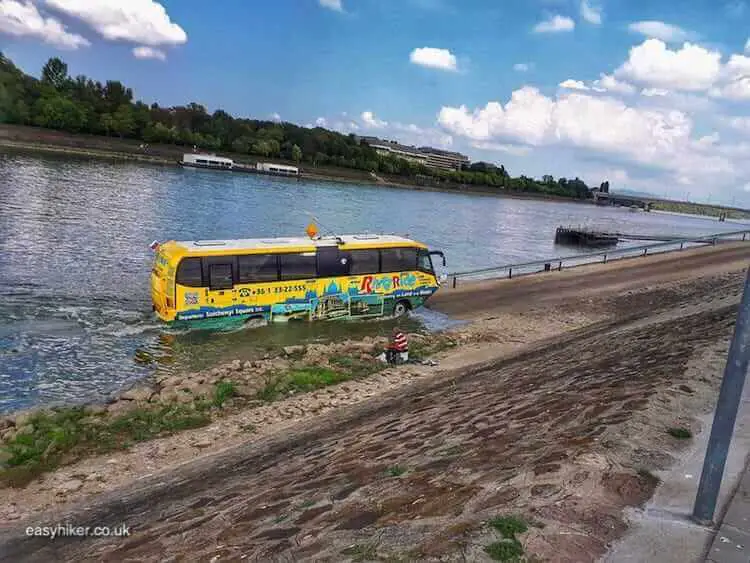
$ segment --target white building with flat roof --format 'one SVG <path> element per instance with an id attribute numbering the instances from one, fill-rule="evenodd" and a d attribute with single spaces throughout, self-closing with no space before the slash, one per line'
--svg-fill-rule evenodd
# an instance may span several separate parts
<path id="1" fill-rule="evenodd" d="M 450 170 L 461 170 L 462 167 L 470 163 L 469 157 L 458 152 L 446 151 L 429 147 L 419 147 L 420 152 L 427 156 L 427 160 L 426 165 L 435 168 Z"/>

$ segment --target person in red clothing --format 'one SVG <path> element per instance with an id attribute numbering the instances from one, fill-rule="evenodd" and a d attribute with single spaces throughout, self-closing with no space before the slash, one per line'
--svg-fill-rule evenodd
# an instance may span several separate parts
<path id="1" fill-rule="evenodd" d="M 394 327 L 392 335 L 391 341 L 386 351 L 386 358 L 388 363 L 399 364 L 404 363 L 408 361 L 408 342 L 406 334 L 397 327 Z"/>

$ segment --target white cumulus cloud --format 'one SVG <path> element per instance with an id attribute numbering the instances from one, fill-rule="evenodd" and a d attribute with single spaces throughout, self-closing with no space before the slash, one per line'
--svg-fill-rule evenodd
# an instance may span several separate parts
<path id="1" fill-rule="evenodd" d="M 594 81 L 592 89 L 596 91 L 602 92 L 606 91 L 623 94 L 631 94 L 635 92 L 635 88 L 630 84 L 623 81 L 617 80 L 614 76 L 602 73 L 599 79 Z"/>
<path id="2" fill-rule="evenodd" d="M 324 128 L 328 126 L 327 120 L 323 117 L 318 117 L 315 121 L 315 126 Z"/>
<path id="3" fill-rule="evenodd" d="M 513 65 L 513 69 L 516 71 L 521 72 L 526 72 L 530 70 L 532 66 L 528 63 L 517 63 Z"/>
<path id="4" fill-rule="evenodd" d="M 275 112 L 270 115 L 270 119 L 275 122 L 280 123 L 282 120 L 280 113 Z"/>
<path id="5" fill-rule="evenodd" d="M 601 9 L 597 7 L 592 6 L 587 0 L 582 0 L 580 8 L 581 10 L 581 15 L 584 20 L 595 25 L 600 25 L 602 22 L 602 18 Z"/>
<path id="6" fill-rule="evenodd" d="M 555 15 L 550 18 L 539 23 L 534 26 L 533 31 L 537 33 L 545 33 L 566 32 L 574 30 L 575 26 L 575 22 L 571 18 L 559 15 Z"/>
<path id="7" fill-rule="evenodd" d="M 709 89 L 721 76 L 721 54 L 687 42 L 678 50 L 670 50 L 663 41 L 658 39 L 649 39 L 630 49 L 628 60 L 615 71 L 615 75 L 649 87 L 690 91 L 697 91 Z"/>
<path id="8" fill-rule="evenodd" d="M 430 68 L 449 71 L 455 71 L 458 69 L 456 56 L 446 49 L 427 47 L 413 49 L 410 55 L 410 63 Z"/>
<path id="9" fill-rule="evenodd" d="M 361 119 L 365 126 L 378 129 L 386 127 L 388 124 L 388 122 L 379 119 L 375 116 L 373 112 L 369 111 L 364 111 L 361 115 Z"/>
<path id="10" fill-rule="evenodd" d="M 158 2 L 151 0 L 44 0 L 47 6 L 68 16 L 82 21 L 89 25 L 105 39 L 129 41 L 148 46 L 183 44 L 187 41 L 187 33 L 177 24 L 172 22 L 164 7 Z"/>
<path id="11" fill-rule="evenodd" d="M 666 42 L 681 42 L 692 38 L 692 34 L 677 26 L 658 21 L 641 21 L 632 23 L 627 27 L 631 32 L 638 33 L 650 38 L 659 39 Z"/>
<path id="12" fill-rule="evenodd" d="M 342 0 L 319 0 L 320 6 L 329 9 L 336 11 L 342 12 L 344 11 L 342 3 Z"/>
<path id="13" fill-rule="evenodd" d="M 63 24 L 55 18 L 43 16 L 33 3 L 11 0 L 0 0 L 0 32 L 19 37 L 34 37 L 59 48 L 72 50 L 81 47 L 89 46 L 90 42 L 82 36 L 77 34 L 68 32 Z"/>
<path id="14" fill-rule="evenodd" d="M 668 95 L 669 91 L 664 89 L 656 88 L 644 88 L 641 92 L 642 95 L 648 97 L 657 97 L 655 96 L 663 97 Z"/>
<path id="15" fill-rule="evenodd" d="M 561 88 L 575 90 L 581 90 L 583 91 L 591 89 L 583 83 L 583 82 L 578 80 L 568 79 L 559 84 L 560 89 Z"/>
<path id="16" fill-rule="evenodd" d="M 509 101 L 504 105 L 499 102 L 489 102 L 485 107 L 470 111 L 466 106 L 441 108 L 437 122 L 449 133 L 475 141 L 486 143 L 514 143 L 532 146 L 545 146 L 566 145 L 612 155 L 624 160 L 667 170 L 673 173 L 704 175 L 711 173 L 726 174 L 734 173 L 732 163 L 722 155 L 704 153 L 702 145 L 692 138 L 692 120 L 683 112 L 671 110 L 660 111 L 631 107 L 616 99 L 575 92 L 557 99 L 548 98 L 532 87 L 525 87 L 513 92 Z"/>
<path id="17" fill-rule="evenodd" d="M 139 59 L 147 59 L 166 60 L 166 55 L 163 51 L 151 47 L 143 46 L 135 47 L 132 51 L 134 56 Z"/>

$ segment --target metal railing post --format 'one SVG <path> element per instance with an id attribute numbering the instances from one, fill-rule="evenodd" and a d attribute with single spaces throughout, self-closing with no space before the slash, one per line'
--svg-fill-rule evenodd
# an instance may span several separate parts
<path id="1" fill-rule="evenodd" d="M 452 286 L 455 290 L 457 283 L 457 276 L 453 276 L 453 282 Z"/>
<path id="2" fill-rule="evenodd" d="M 748 268 L 743 292 L 718 398 L 707 449 L 692 516 L 693 520 L 702 525 L 709 525 L 713 519 L 734 427 L 750 358 L 750 268 Z"/>
<path id="3" fill-rule="evenodd" d="M 607 262 L 607 255 L 608 254 L 604 253 L 603 258 L 603 263 L 606 264 Z"/>
<path id="4" fill-rule="evenodd" d="M 508 276 L 510 280 L 512 277 L 512 268 L 509 268 L 509 271 Z"/>

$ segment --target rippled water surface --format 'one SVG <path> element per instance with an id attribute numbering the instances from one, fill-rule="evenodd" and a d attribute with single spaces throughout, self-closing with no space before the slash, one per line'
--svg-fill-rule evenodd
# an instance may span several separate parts
<path id="1" fill-rule="evenodd" d="M 210 365 L 219 359 L 249 358 L 268 348 L 300 341 L 388 333 L 390 322 L 292 324 L 223 333 L 199 331 L 169 332 L 151 317 L 148 287 L 152 240 L 302 235 L 311 212 L 323 226 L 345 233 L 368 231 L 407 234 L 446 252 L 449 270 L 458 271 L 578 252 L 553 246 L 554 229 L 561 224 L 583 224 L 629 232 L 697 235 L 738 229 L 736 224 L 672 215 L 639 213 L 587 205 L 426 192 L 344 184 L 310 183 L 230 173 L 83 160 L 0 154 L 0 412 L 46 402 L 87 400 L 108 394 L 156 370 L 191 370 Z M 448 321 L 427 311 L 410 322 L 440 327 Z"/>

